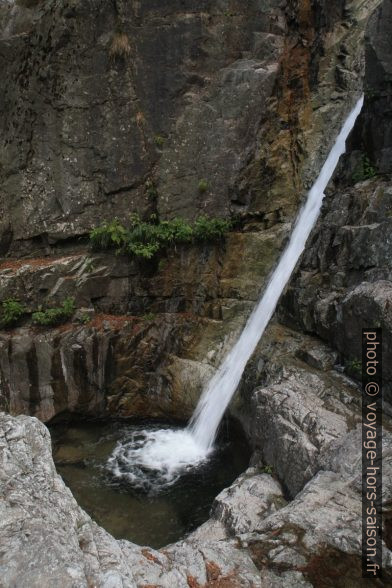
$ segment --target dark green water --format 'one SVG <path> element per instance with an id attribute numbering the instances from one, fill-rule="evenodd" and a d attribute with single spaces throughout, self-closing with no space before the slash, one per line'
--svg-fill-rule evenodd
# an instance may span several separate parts
<path id="1" fill-rule="evenodd" d="M 118 539 L 127 539 L 133 542 L 158 548 L 178 540 L 207 520 L 213 500 L 220 491 L 231 484 L 237 476 L 245 470 L 249 462 L 250 450 L 243 435 L 233 423 L 225 423 L 217 443 L 217 449 L 208 461 L 180 477 L 173 485 L 152 491 L 144 490 L 139 487 L 133 487 L 131 483 L 116 479 L 107 467 L 107 461 L 118 442 L 125 442 L 137 429 L 176 427 L 160 422 L 107 422 L 80 422 L 69 424 L 53 425 L 51 429 L 54 459 L 59 472 L 79 503 L 95 521 Z"/>

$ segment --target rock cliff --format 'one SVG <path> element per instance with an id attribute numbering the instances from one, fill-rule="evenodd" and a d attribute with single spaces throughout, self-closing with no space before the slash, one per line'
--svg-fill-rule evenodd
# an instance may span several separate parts
<path id="1" fill-rule="evenodd" d="M 343 158 L 334 183 L 329 190 L 322 213 L 310 239 L 299 270 L 293 279 L 283 301 L 281 316 L 291 324 L 296 323 L 308 332 L 315 333 L 339 351 L 340 361 L 354 378 L 360 376 L 359 364 L 361 360 L 361 327 L 383 327 L 383 350 L 387 358 L 392 347 L 390 296 L 391 288 L 391 228 L 391 176 L 392 170 L 391 147 L 392 94 L 391 90 L 392 52 L 392 40 L 390 36 L 390 26 L 392 22 L 392 4 L 386 1 L 371 19 L 366 34 L 365 103 L 351 138 L 347 155 Z M 385 397 L 390 403 L 392 398 L 391 367 L 387 362 L 383 370 Z"/>
<path id="2" fill-rule="evenodd" d="M 0 333 L 0 492 L 0 585 L 25 588 L 61 585 L 73 587 L 283 587 L 366 586 L 361 577 L 361 521 L 360 390 L 357 382 L 361 325 L 382 326 L 386 357 L 392 347 L 391 282 L 391 1 L 267 0 L 203 0 L 135 1 L 115 0 L 0 0 L 0 62 L 2 67 L 0 117 L 0 299 L 21 299 L 25 312 L 18 325 Z M 184 540 L 159 551 L 114 539 L 83 512 L 56 472 L 51 456 L 49 432 L 41 422 L 68 413 L 90 416 L 166 416 L 187 418 L 203 386 L 235 339 L 286 242 L 297 211 L 345 117 L 364 86 L 366 103 L 327 195 L 322 213 L 275 317 L 247 367 L 231 412 L 241 421 L 254 450 L 251 467 L 215 499 L 209 520 Z M 196 217 L 202 213 L 240 219 L 235 228 L 218 244 L 178 245 L 150 263 L 90 250 L 87 233 L 104 220 L 124 219 L 136 211 L 144 218 Z M 385 361 L 384 480 L 384 585 L 392 584 L 391 522 L 392 464 L 389 414 L 392 389 L 391 366 Z M 59 304 L 71 295 L 78 310 L 67 324 L 50 328 L 33 326 L 30 314 L 41 305 Z"/>
<path id="3" fill-rule="evenodd" d="M 124 342 L 113 355 L 107 334 L 91 325 L 72 327 L 75 335 L 54 329 L 46 334 L 29 326 L 28 314 L 21 328 L 2 336 L 0 355 L 3 406 L 30 412 L 45 420 L 66 409 L 83 413 L 101 412 L 111 394 L 102 370 L 123 374 L 120 397 L 111 410 L 129 414 L 152 410 L 163 383 L 168 389 L 167 397 L 179 398 L 175 390 L 183 383 L 184 365 L 193 371 L 193 390 L 187 408 L 165 405 L 174 415 L 189 414 L 202 385 L 242 325 L 279 255 L 299 206 L 353 101 L 361 91 L 364 56 L 362 40 L 368 19 L 380 2 L 271 1 L 204 1 L 196 8 L 188 1 L 171 0 L 163 6 L 153 0 L 143 2 L 55 0 L 47 2 L 1 0 L 0 7 L 0 58 L 4 73 L 2 80 L 0 164 L 0 253 L 8 259 L 0 267 L 1 298 L 19 298 L 28 312 L 58 303 L 73 294 L 81 317 L 107 314 L 157 317 L 155 331 L 162 340 L 158 350 L 148 334 L 130 354 Z M 87 233 L 104 220 L 128 217 L 134 210 L 146 218 L 153 213 L 162 218 L 178 215 L 191 219 L 201 213 L 222 216 L 239 215 L 240 227 L 229 235 L 223 246 L 182 247 L 146 267 L 122 257 L 96 255 L 89 250 Z M 150 369 L 123 370 L 126 361 L 143 367 L 146 355 L 155 356 L 154 366 L 163 376 L 156 378 Z M 184 337 L 177 337 L 178 313 L 188 313 L 189 326 Z M 62 340 L 72 343 L 68 365 L 60 361 Z M 37 365 L 43 338 L 47 365 Z M 137 391 L 147 389 L 153 394 L 149 406 Z M 91 339 L 100 353 L 90 353 Z M 99 382 L 91 373 L 101 373 Z M 174 349 L 169 342 L 179 339 Z"/>

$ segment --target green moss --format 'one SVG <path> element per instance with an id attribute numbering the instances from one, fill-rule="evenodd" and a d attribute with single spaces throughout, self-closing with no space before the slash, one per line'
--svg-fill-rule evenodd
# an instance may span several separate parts
<path id="1" fill-rule="evenodd" d="M 41 309 L 33 313 L 32 318 L 34 323 L 41 326 L 51 326 L 61 324 L 69 320 L 73 315 L 75 311 L 75 306 L 74 299 L 68 296 L 64 301 L 60 307 L 49 308 L 45 310 Z"/>
<path id="2" fill-rule="evenodd" d="M 158 221 L 156 215 L 152 215 L 148 222 L 142 221 L 136 213 L 130 217 L 130 226 L 126 229 L 117 219 L 107 222 L 91 231 L 90 238 L 93 248 L 98 249 L 115 249 L 121 253 L 127 253 L 137 258 L 151 259 L 164 248 L 174 246 L 181 243 L 188 243 L 204 241 L 215 241 L 223 238 L 233 225 L 230 220 L 209 218 L 204 216 L 198 218 L 193 225 L 180 218 L 175 218 L 171 220 Z"/>

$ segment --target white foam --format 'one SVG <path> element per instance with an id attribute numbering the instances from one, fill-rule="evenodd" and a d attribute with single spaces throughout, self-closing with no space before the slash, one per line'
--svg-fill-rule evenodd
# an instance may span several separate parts
<path id="1" fill-rule="evenodd" d="M 156 486 L 160 487 L 174 483 L 183 472 L 189 468 L 193 468 L 206 461 L 210 452 L 200 445 L 187 429 L 178 430 L 168 429 L 161 429 L 157 430 L 145 430 L 131 435 L 127 441 L 118 443 L 108 461 L 108 468 L 115 477 L 123 479 L 136 487 L 142 487 L 148 490 Z"/>

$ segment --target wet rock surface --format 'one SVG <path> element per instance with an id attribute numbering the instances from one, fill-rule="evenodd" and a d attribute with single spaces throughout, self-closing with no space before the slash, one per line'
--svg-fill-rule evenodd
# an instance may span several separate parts
<path id="1" fill-rule="evenodd" d="M 300 325 L 305 331 L 319 335 L 339 352 L 339 361 L 345 364 L 352 376 L 359 378 L 360 368 L 355 371 L 355 366 L 361 364 L 361 327 L 382 327 L 385 353 L 389 354 L 391 347 L 391 323 L 390 308 L 391 276 L 390 234 L 391 230 L 388 214 L 392 192 L 390 180 L 374 178 L 341 189 L 328 195 L 320 218 L 311 237 L 300 268 L 292 280 L 281 304 L 280 315 L 287 323 Z M 389 365 L 385 365 L 385 397 L 391 402 L 391 377 Z"/>

